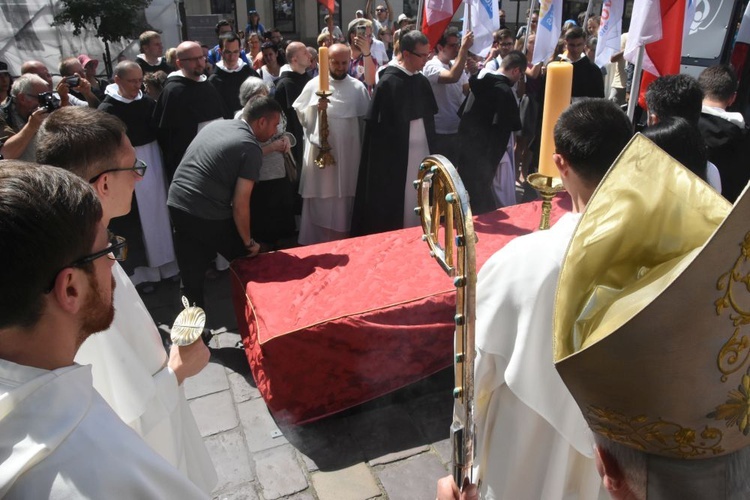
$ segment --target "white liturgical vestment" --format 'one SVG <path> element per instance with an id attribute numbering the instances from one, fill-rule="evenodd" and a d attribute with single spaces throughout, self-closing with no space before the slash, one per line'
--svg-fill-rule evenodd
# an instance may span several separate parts
<path id="1" fill-rule="evenodd" d="M 91 336 L 82 345 L 75 358 L 76 363 L 92 365 L 93 383 L 95 388 L 124 422 L 138 433 L 155 451 L 180 470 L 204 492 L 210 493 L 216 484 L 217 476 L 181 387 L 177 383 L 176 375 L 167 366 L 168 357 L 154 322 L 127 275 L 116 262 L 112 270 L 116 285 L 114 296 L 115 317 L 109 329 Z"/>
<path id="2" fill-rule="evenodd" d="M 7 499 L 94 499 L 117 498 L 142 499 L 188 499 L 208 498 L 193 483 L 156 453 L 116 416 L 93 387 L 90 367 L 75 365 L 49 371 L 0 360 L 0 490 L 0 497 Z"/>
<path id="3" fill-rule="evenodd" d="M 593 437 L 577 405 L 555 370 L 552 347 L 553 309 L 556 287 L 563 257 L 581 215 L 569 213 L 563 216 L 552 228 L 516 238 L 490 258 L 479 272 L 477 286 L 475 388 L 477 447 L 475 476 L 481 480 L 480 499 L 560 499 L 593 500 L 598 498 L 601 485 L 593 457 Z"/>
<path id="4" fill-rule="evenodd" d="M 342 238 L 349 233 L 361 153 L 363 120 L 370 102 L 369 94 L 364 84 L 347 74 L 343 80 L 330 79 L 330 89 L 333 93 L 328 99 L 327 117 L 329 128 L 328 141 L 336 164 L 321 169 L 314 163 L 319 152 L 320 138 L 318 103 L 319 98 L 315 93 L 319 88 L 319 76 L 311 79 L 293 104 L 305 132 L 304 156 L 299 191 L 304 201 L 299 238 L 299 242 L 305 245 L 328 241 L 327 235 L 338 232 Z"/>

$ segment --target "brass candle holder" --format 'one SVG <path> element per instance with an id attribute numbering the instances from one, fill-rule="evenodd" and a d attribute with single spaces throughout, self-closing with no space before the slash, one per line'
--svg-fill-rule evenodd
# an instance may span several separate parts
<path id="1" fill-rule="evenodd" d="M 539 229 L 545 230 L 550 228 L 551 200 L 558 193 L 564 191 L 561 179 L 556 177 L 551 177 L 537 173 L 532 173 L 527 178 L 528 183 L 539 193 L 542 198 L 542 211 Z"/>
<path id="2" fill-rule="evenodd" d="M 335 160 L 331 154 L 331 148 L 328 142 L 329 129 L 327 117 L 327 110 L 322 110 L 319 117 L 320 121 L 319 131 L 321 144 L 315 162 L 318 167 L 322 169 L 329 165 L 331 166 L 335 165 Z M 329 90 L 320 90 L 315 93 L 319 98 L 319 102 L 326 101 L 333 93 Z"/>

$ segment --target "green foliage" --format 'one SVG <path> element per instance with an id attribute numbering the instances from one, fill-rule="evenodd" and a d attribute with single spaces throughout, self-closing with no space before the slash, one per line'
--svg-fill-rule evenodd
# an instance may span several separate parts
<path id="1" fill-rule="evenodd" d="M 152 0 L 60 0 L 61 10 L 54 17 L 53 26 L 60 26 L 70 23 L 74 26 L 73 35 L 79 35 L 82 30 L 95 29 L 97 37 L 106 42 L 117 42 L 124 38 L 129 39 L 135 38 L 143 31 L 151 29 L 142 13 Z"/>

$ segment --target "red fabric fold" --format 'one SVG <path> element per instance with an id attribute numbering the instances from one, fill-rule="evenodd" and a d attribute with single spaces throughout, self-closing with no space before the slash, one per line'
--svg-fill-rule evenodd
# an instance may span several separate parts
<path id="1" fill-rule="evenodd" d="M 312 421 L 378 397 L 428 376 L 452 364 L 455 294 L 452 281 L 430 257 L 419 227 L 265 254 L 253 259 L 238 259 L 232 263 L 232 297 L 248 360 L 258 388 L 276 419 L 290 423 L 302 423 Z M 500 210 L 474 218 L 479 239 L 476 249 L 478 268 L 495 252 L 516 236 L 536 230 L 540 219 L 540 203 L 536 202 Z M 555 199 L 552 216 L 554 222 L 570 207 L 569 198 Z"/>

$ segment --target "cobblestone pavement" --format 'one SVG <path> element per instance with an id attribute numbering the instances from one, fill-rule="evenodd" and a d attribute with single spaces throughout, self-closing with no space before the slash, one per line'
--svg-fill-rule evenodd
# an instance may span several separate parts
<path id="1" fill-rule="evenodd" d="M 185 393 L 218 473 L 219 481 L 213 495 L 214 499 L 284 500 L 364 500 L 372 498 L 398 500 L 430 500 L 435 498 L 436 480 L 448 473 L 450 450 L 448 439 L 452 410 L 452 369 L 448 369 L 393 393 L 313 423 L 299 426 L 280 426 L 274 421 L 254 383 L 244 352 L 234 346 L 239 339 L 230 296 L 229 271 L 222 271 L 207 281 L 207 327 L 224 332 L 215 335 L 210 344 L 212 354 L 210 363 L 200 374 L 184 382 Z M 163 281 L 153 293 L 141 295 L 156 322 L 171 325 L 180 310 L 178 282 Z"/>

